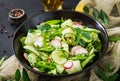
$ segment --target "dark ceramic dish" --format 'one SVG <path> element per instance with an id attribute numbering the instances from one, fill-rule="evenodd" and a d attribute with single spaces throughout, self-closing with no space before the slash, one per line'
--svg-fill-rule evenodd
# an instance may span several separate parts
<path id="1" fill-rule="evenodd" d="M 83 73 L 89 70 L 95 66 L 100 60 L 104 55 L 106 52 L 108 45 L 108 36 L 106 31 L 104 27 L 97 21 L 91 17 L 82 13 L 73 11 L 53 11 L 49 12 L 44 12 L 40 14 L 36 15 L 25 22 L 21 25 L 20 25 L 15 34 L 13 41 L 13 49 L 14 53 L 16 56 L 18 60 L 23 66 L 31 71 L 40 75 L 42 75 L 48 77 L 56 77 L 54 78 L 61 77 L 69 77 L 69 76 L 71 77 L 79 75 L 82 73 Z M 19 40 L 22 36 L 26 36 L 27 33 L 30 28 L 35 28 L 37 24 L 40 24 L 38 23 L 43 22 L 47 20 L 56 19 L 62 19 L 60 18 L 66 19 L 70 18 L 71 19 L 74 21 L 80 21 L 82 22 L 87 26 L 91 28 L 94 28 L 101 31 L 103 33 L 99 34 L 100 39 L 102 43 L 102 48 L 101 53 L 97 54 L 93 62 L 85 67 L 82 71 L 76 73 L 70 74 L 56 75 L 52 75 L 45 73 L 43 73 L 33 70 L 29 64 L 23 57 L 23 49 Z"/>

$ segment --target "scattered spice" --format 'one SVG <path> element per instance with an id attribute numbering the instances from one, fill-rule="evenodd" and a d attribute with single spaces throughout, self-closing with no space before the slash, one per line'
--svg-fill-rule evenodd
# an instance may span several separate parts
<path id="1" fill-rule="evenodd" d="M 3 53 L 6 53 L 8 51 L 4 50 L 3 49 Z"/>

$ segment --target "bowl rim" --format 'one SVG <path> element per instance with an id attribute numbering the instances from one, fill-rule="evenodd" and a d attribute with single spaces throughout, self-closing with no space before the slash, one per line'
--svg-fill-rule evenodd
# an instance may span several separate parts
<path id="1" fill-rule="evenodd" d="M 53 10 L 55 11 L 41 12 L 33 16 L 26 20 L 20 25 L 19 26 L 15 32 L 13 37 L 12 46 L 13 52 L 20 64 L 27 69 L 33 72 L 44 76 L 53 77 L 64 77 L 71 76 L 83 73 L 95 67 L 100 61 L 105 54 L 106 54 L 108 46 L 109 41 L 107 32 L 104 26 L 97 20 L 91 16 L 86 14 L 82 12 L 69 10 Z M 88 66 L 90 67 L 85 68 L 82 70 L 81 71 L 70 74 L 61 74 L 63 75 L 59 74 L 55 75 L 44 73 L 34 70 L 31 68 L 23 64 L 18 58 L 15 52 L 14 45 L 15 38 L 16 34 L 18 31 L 22 26 L 23 25 L 28 21 L 32 19 L 33 19 L 33 18 L 45 13 L 54 13 L 55 12 L 72 12 L 85 15 L 86 16 L 90 18 L 98 24 L 101 25 L 102 29 L 103 29 L 106 36 L 106 42 L 107 40 L 105 48 L 104 53 L 102 53 L 104 55 L 101 55 L 101 52 L 100 55 L 100 56 L 97 61 L 96 59 L 96 62 L 92 63 L 92 65 Z"/>

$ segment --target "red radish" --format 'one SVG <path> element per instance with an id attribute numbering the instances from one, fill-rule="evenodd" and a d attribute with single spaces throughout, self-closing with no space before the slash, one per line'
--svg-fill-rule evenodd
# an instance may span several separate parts
<path id="1" fill-rule="evenodd" d="M 83 26 L 81 22 L 73 22 L 73 27 L 76 28 L 83 28 Z"/>
<path id="2" fill-rule="evenodd" d="M 39 71 L 39 69 L 35 67 L 34 67 L 31 69 Z"/>
<path id="3" fill-rule="evenodd" d="M 38 37 L 34 43 L 33 42 L 34 46 L 44 47 L 43 46 L 43 37 Z"/>
<path id="4" fill-rule="evenodd" d="M 61 47 L 61 42 L 59 40 L 55 39 L 51 41 L 50 44 L 56 48 L 56 49 Z"/>
<path id="5" fill-rule="evenodd" d="M 72 68 L 73 64 L 73 62 L 71 61 L 69 61 L 65 63 L 64 66 L 65 69 L 69 69 Z"/>
<path id="6" fill-rule="evenodd" d="M 56 36 L 55 39 L 61 41 L 61 38 L 58 36 Z"/>
<path id="7" fill-rule="evenodd" d="M 84 48 L 79 48 L 75 50 L 74 55 L 76 56 L 78 54 L 87 54 L 89 52 Z"/>
<path id="8" fill-rule="evenodd" d="M 51 58 L 49 56 L 47 60 L 49 62 L 51 62 Z"/>
<path id="9" fill-rule="evenodd" d="M 72 55 L 76 56 L 78 54 L 85 54 L 89 52 L 84 48 L 80 46 L 76 46 L 72 48 L 71 53 Z"/>

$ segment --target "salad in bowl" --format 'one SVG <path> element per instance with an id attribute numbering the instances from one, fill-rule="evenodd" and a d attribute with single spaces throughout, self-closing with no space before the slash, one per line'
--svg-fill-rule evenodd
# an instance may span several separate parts
<path id="1" fill-rule="evenodd" d="M 26 36 L 22 36 L 20 39 L 22 46 L 24 50 L 24 56 L 25 58 L 29 63 L 33 70 L 35 70 L 41 72 L 55 75 L 60 74 L 70 74 L 78 72 L 84 69 L 88 65 L 92 62 L 93 62 L 95 58 L 98 55 L 95 53 L 99 53 L 101 51 L 102 45 L 101 41 L 99 38 L 99 34 L 102 32 L 96 29 L 90 28 L 87 26 L 82 22 L 74 21 L 71 19 L 65 19 L 67 20 L 61 19 L 51 19 L 53 20 L 49 20 L 42 22 L 39 23 L 41 24 L 36 25 L 36 29 L 29 29 Z"/>

